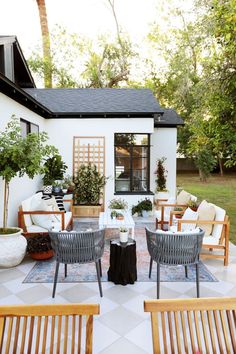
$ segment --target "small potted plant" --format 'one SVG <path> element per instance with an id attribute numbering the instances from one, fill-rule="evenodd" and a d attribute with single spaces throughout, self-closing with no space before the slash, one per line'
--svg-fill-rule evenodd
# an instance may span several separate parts
<path id="1" fill-rule="evenodd" d="M 32 258 L 36 260 L 44 260 L 53 257 L 54 253 L 52 249 L 50 238 L 48 235 L 43 234 L 40 234 L 27 238 L 27 251 Z"/>
<path id="2" fill-rule="evenodd" d="M 119 198 L 116 198 L 112 199 L 109 203 L 108 208 L 111 209 L 119 210 L 123 209 L 127 209 L 128 205 L 126 201 L 123 199 Z"/>
<path id="3" fill-rule="evenodd" d="M 121 213 L 117 213 L 116 216 L 117 220 L 124 220 L 124 215 Z"/>
<path id="4" fill-rule="evenodd" d="M 196 201 L 192 200 L 190 200 L 187 204 L 190 209 L 194 211 L 197 211 L 198 207 L 198 203 Z"/>
<path id="5" fill-rule="evenodd" d="M 53 191 L 56 193 L 62 192 L 61 191 L 62 188 L 61 187 L 62 185 L 60 181 L 55 181 L 53 184 Z"/>
<path id="6" fill-rule="evenodd" d="M 181 213 L 176 213 L 174 214 L 175 218 L 176 218 L 180 219 L 183 215 L 183 210 L 185 210 L 181 207 L 175 207 L 174 210 L 174 212 L 179 212 Z"/>
<path id="7" fill-rule="evenodd" d="M 111 219 L 115 220 L 117 215 L 117 212 L 115 210 L 111 211 L 111 215 L 110 213 Z"/>
<path id="8" fill-rule="evenodd" d="M 152 203 L 150 199 L 146 198 L 139 203 L 140 210 L 141 208 L 141 213 L 143 217 L 148 217 L 150 211 L 152 211 Z"/>
<path id="9" fill-rule="evenodd" d="M 119 232 L 120 230 L 120 242 L 123 243 L 127 243 L 128 241 L 128 236 L 129 232 L 128 228 L 124 227 L 120 227 Z"/>

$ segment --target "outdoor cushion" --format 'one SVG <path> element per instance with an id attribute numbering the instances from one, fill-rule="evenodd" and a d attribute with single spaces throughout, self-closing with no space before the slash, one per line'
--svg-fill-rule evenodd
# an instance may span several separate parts
<path id="1" fill-rule="evenodd" d="M 43 232 L 47 232 L 48 230 L 39 226 L 35 225 L 30 225 L 32 226 L 27 227 L 27 232 L 30 233 Z"/>
<path id="2" fill-rule="evenodd" d="M 32 220 L 35 225 L 42 227 L 48 230 L 52 228 L 52 222 L 57 223 L 58 221 L 55 215 L 45 214 L 46 215 L 40 214 L 33 214 L 32 216 Z M 38 193 L 33 196 L 33 197 L 31 201 L 31 205 L 30 210 L 33 211 L 53 211 L 52 206 L 47 205 L 46 201 L 42 199 L 40 195 L 42 193 Z"/>
<path id="3" fill-rule="evenodd" d="M 227 212 L 223 209 L 219 207 L 214 204 L 208 203 L 213 206 L 214 206 L 216 214 L 215 215 L 215 221 L 224 221 L 226 213 Z M 217 225 L 213 225 L 212 233 L 212 237 L 213 236 L 218 240 L 220 239 L 223 227 L 223 225 L 219 225 L 221 224 Z"/>
<path id="4" fill-rule="evenodd" d="M 215 207 L 206 201 L 204 200 L 199 206 L 197 211 L 199 216 L 198 219 L 199 220 L 214 221 L 216 212 L 215 209 Z M 198 226 L 202 228 L 205 232 L 204 238 L 210 235 L 211 235 L 212 231 L 213 225 L 209 224 L 198 224 Z"/>
<path id="5" fill-rule="evenodd" d="M 168 206 L 164 207 L 164 221 L 169 221 L 170 216 L 170 212 L 175 208 L 173 207 L 166 207 Z M 174 204 L 175 202 L 175 198 L 170 198 L 166 201 L 160 202 L 159 204 L 161 207 L 161 204 Z M 154 213 L 155 217 L 159 220 L 161 219 L 161 210 L 156 210 Z"/>
<path id="6" fill-rule="evenodd" d="M 198 228 L 190 229 L 192 230 L 178 231 L 174 231 L 170 230 L 166 231 L 158 229 L 155 231 L 159 233 L 165 233 L 163 234 L 169 233 L 173 233 L 173 234 L 177 233 L 179 235 L 183 235 L 194 234 L 198 232 L 200 232 L 200 228 L 196 227 Z"/>
<path id="7" fill-rule="evenodd" d="M 24 211 L 31 211 L 31 207 L 32 195 L 31 197 L 23 201 L 22 202 L 21 204 L 23 212 Z M 30 227 L 33 223 L 30 215 L 24 215 L 24 219 L 25 225 L 27 228 Z"/>
<path id="8" fill-rule="evenodd" d="M 179 205 L 186 205 L 188 203 L 191 198 L 191 194 L 183 190 L 178 194 L 176 202 Z"/>
<path id="9" fill-rule="evenodd" d="M 205 236 L 207 237 L 203 237 L 203 244 L 206 245 L 218 245 L 219 243 L 219 239 L 218 239 L 215 237 L 209 236 Z"/>
<path id="10" fill-rule="evenodd" d="M 189 208 L 187 208 L 184 213 L 182 219 L 183 220 L 198 220 L 198 212 L 195 212 Z M 183 222 L 182 227 L 182 231 L 184 231 L 191 230 L 196 228 L 196 224 L 188 223 L 190 224 L 184 224 Z"/>

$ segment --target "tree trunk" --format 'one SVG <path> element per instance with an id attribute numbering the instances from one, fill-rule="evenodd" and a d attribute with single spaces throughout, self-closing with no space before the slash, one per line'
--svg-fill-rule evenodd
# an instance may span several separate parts
<path id="1" fill-rule="evenodd" d="M 50 38 L 48 26 L 47 15 L 46 9 L 45 0 L 36 0 L 38 6 L 40 22 L 42 38 L 43 49 L 44 65 L 44 83 L 46 88 L 51 88 L 52 86 L 52 62 L 51 57 Z"/>
<path id="2" fill-rule="evenodd" d="M 223 167 L 223 162 L 222 158 L 219 157 L 218 160 L 219 165 L 220 169 L 220 174 L 222 178 L 224 174 Z"/>
<path id="3" fill-rule="evenodd" d="M 4 199 L 3 216 L 3 228 L 6 228 L 7 227 L 8 213 L 8 209 L 9 193 L 9 182 L 6 181 L 6 179 L 4 179 Z"/>

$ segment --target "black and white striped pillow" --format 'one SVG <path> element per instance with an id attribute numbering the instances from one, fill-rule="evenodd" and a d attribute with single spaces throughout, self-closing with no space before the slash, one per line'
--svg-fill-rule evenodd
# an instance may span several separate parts
<path id="1" fill-rule="evenodd" d="M 64 207 L 63 198 L 63 196 L 54 196 L 58 207 L 60 211 L 62 211 L 66 212 L 66 211 Z"/>

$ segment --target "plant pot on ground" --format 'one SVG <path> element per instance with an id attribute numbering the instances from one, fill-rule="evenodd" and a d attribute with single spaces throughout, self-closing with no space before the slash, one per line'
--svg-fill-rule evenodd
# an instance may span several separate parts
<path id="1" fill-rule="evenodd" d="M 141 216 L 143 216 L 144 213 L 146 217 L 148 214 L 151 210 L 152 212 L 152 203 L 150 199 L 146 198 L 143 200 L 138 202 L 138 204 L 132 207 L 132 215 L 136 214 L 136 213 Z"/>
<path id="2" fill-rule="evenodd" d="M 50 237 L 46 235 L 39 234 L 34 236 L 27 238 L 27 251 L 31 257 L 32 258 L 36 260 L 41 260 L 48 259 L 52 257 L 53 257 L 54 253 L 52 249 Z"/>
<path id="3" fill-rule="evenodd" d="M 163 157 L 157 160 L 157 167 L 155 172 L 154 173 L 157 177 L 155 181 L 156 183 L 156 198 L 159 199 L 163 199 L 168 198 L 168 191 L 166 187 L 167 179 L 167 175 L 168 171 L 166 169 L 164 165 L 164 162 L 167 160 L 165 159 L 167 158 Z"/>
<path id="4" fill-rule="evenodd" d="M 23 230 L 20 228 L 13 228 L 7 227 L 9 228 L 0 228 L 0 267 L 7 268 L 16 266 L 21 263 L 24 257 L 26 252 L 27 242 L 25 238 L 22 234 Z"/>

